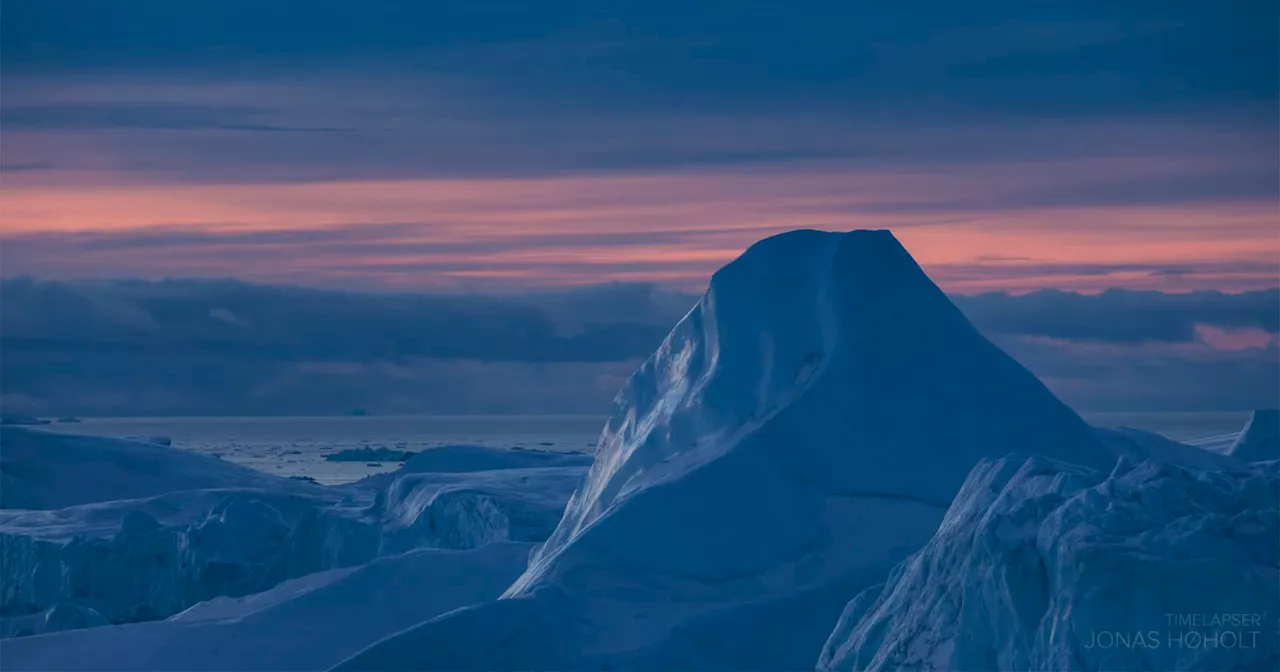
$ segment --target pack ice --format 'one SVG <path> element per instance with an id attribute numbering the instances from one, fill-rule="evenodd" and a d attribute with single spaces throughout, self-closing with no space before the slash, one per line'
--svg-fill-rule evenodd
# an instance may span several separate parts
<path id="1" fill-rule="evenodd" d="M 155 443 L 50 433 L 25 427 L 0 427 L 0 476 L 4 483 L 4 509 L 0 511 L 0 557 L 3 561 L 0 636 L 47 635 L 4 644 L 6 669 L 48 668 L 44 653 L 60 653 L 59 665 L 73 669 L 66 656 L 75 650 L 48 633 L 103 625 L 157 621 L 207 600 L 250 596 L 293 579 L 336 569 L 351 568 L 425 548 L 467 550 L 496 543 L 520 543 L 495 561 L 472 568 L 489 578 L 472 580 L 474 600 L 494 598 L 526 565 L 527 543 L 544 540 L 555 526 L 569 495 L 584 475 L 586 456 L 517 453 L 475 446 L 444 446 L 438 455 L 419 455 L 401 470 L 347 486 L 330 488 L 278 477 Z M 126 670 L 160 639 L 145 637 L 126 646 L 101 648 L 80 663 L 104 670 L 119 662 Z M 348 648 L 329 648 L 331 659 L 312 661 L 310 669 L 321 669 L 382 636 L 413 623 L 373 617 Z M 248 640 L 240 637 L 217 648 L 231 658 L 205 657 L 191 665 L 231 661 Z M 426 560 L 414 557 L 391 562 L 421 566 Z M 164 669 L 180 669 L 170 654 Z M 423 590 L 445 589 L 427 579 Z M 417 609 L 417 620 L 438 613 Z M 114 627 L 95 637 L 113 637 Z"/>

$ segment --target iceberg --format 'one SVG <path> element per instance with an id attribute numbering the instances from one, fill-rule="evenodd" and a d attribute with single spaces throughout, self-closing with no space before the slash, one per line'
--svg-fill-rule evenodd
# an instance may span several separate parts
<path id="1" fill-rule="evenodd" d="M 1274 669 L 1277 665 L 1277 510 L 1280 462 L 1274 456 L 1275 418 L 1257 414 L 1232 451 L 1211 452 L 1140 430 L 1091 428 L 1016 362 L 979 334 L 887 231 L 797 231 L 761 241 L 713 276 L 709 289 L 620 390 L 594 454 L 445 445 L 415 453 L 397 470 L 333 488 L 275 477 L 156 444 L 59 435 L 13 426 L 0 432 L 0 559 L 4 559 L 0 628 L 6 669 L 674 670 L 887 669 Z M 1223 637 L 1246 637 L 1255 647 L 1224 652 Z M 1200 647 L 1212 626 L 1216 651 Z"/>
<path id="2" fill-rule="evenodd" d="M 819 670 L 995 670 L 1277 669 L 1280 664 L 1280 549 L 1275 542 L 1280 533 L 1280 473 L 1274 463 L 1241 470 L 1206 472 L 1151 460 L 1137 465 L 1122 460 L 1110 474 L 1043 458 L 1010 456 L 976 465 L 931 542 L 892 571 L 886 582 L 855 597 L 847 606 L 817 661 Z"/>
<path id="3" fill-rule="evenodd" d="M 402 462 L 411 458 L 416 453 L 412 451 L 392 449 L 380 446 L 376 448 L 367 447 L 347 449 L 324 455 L 325 461 L 344 462 L 355 462 L 388 461 Z"/>
<path id="4" fill-rule="evenodd" d="M 882 578 L 894 565 L 929 540 L 974 463 L 1030 446 L 1052 457 L 1105 469 L 1116 461 L 1113 453 L 1086 424 L 1027 371 L 979 334 L 888 231 L 821 232 L 798 231 L 763 240 L 714 275 L 708 291 L 620 391 L 587 478 L 572 496 L 556 529 L 500 600 L 445 615 L 379 643 L 346 661 L 337 669 L 550 669 L 654 667 L 789 669 L 809 668 L 848 596 Z M 785 633 L 735 646 L 742 632 Z"/>

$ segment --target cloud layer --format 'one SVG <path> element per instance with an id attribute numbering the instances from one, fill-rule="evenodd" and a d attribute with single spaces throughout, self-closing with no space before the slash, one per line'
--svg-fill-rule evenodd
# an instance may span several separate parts
<path id="1" fill-rule="evenodd" d="M 615 284 L 564 291 L 493 295 L 364 294 L 208 281 L 66 283 L 8 279 L 0 288 L 0 375 L 5 381 L 4 406 L 44 414 L 322 414 L 363 408 L 382 413 L 603 412 L 624 379 L 696 300 L 694 295 L 664 292 L 650 285 Z M 1108 291 L 1098 295 L 1048 292 L 953 297 L 979 328 L 1017 356 L 1071 403 L 1090 410 L 1184 409 L 1238 409 L 1277 404 L 1276 375 L 1280 375 L 1280 289 L 1239 294 Z"/>

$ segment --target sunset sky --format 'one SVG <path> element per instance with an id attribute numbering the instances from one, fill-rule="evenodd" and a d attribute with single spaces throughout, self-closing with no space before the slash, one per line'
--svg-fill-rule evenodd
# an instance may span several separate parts
<path id="1" fill-rule="evenodd" d="M 680 290 L 698 290 L 711 272 L 760 237 L 793 228 L 891 228 L 947 291 L 1134 288 L 1243 290 L 1276 286 L 1280 258 L 1276 8 L 1273 2 L 1146 0 L 1031 2 L 614 2 L 606 9 L 565 2 L 338 2 L 10 0 L 4 6 L 0 134 L 0 269 L 5 277 L 231 277 L 259 282 L 365 289 L 488 291 L 647 280 Z"/>

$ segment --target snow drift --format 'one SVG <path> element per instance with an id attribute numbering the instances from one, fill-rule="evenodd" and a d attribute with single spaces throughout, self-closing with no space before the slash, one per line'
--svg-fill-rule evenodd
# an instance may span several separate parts
<path id="1" fill-rule="evenodd" d="M 178 450 L 152 442 L 57 433 L 19 426 L 1 426 L 0 431 L 0 509 L 56 509 L 87 503 L 144 498 L 175 491 L 226 488 L 258 488 L 315 494 L 319 487 L 297 481 L 290 481 L 204 455 Z"/>
<path id="2" fill-rule="evenodd" d="M 850 602 L 822 652 L 817 666 L 831 670 L 1043 670 L 1280 669 L 1280 590 L 1277 503 L 1280 499 L 1280 474 L 1274 464 L 1236 471 L 1203 472 L 1150 461 L 1135 467 L 1123 460 L 1110 475 L 1045 459 L 1010 456 L 976 466 L 934 538 L 922 550 L 896 568 L 883 586 L 867 590 Z"/>
<path id="3" fill-rule="evenodd" d="M 621 390 L 587 479 L 574 494 L 556 530 L 500 601 L 447 615 L 372 647 L 344 664 L 343 669 L 531 669 L 628 666 L 736 668 L 783 669 L 810 667 L 827 631 L 793 627 L 797 623 L 834 623 L 844 601 L 927 541 L 974 463 L 1029 446 L 1060 459 L 1106 468 L 1115 460 L 1089 427 L 1022 367 L 980 335 L 887 231 L 857 231 L 845 234 L 798 231 L 763 240 L 714 275 L 709 290 Z M 689 644 L 728 638 L 746 624 L 754 631 L 790 634 L 719 651 Z"/>

